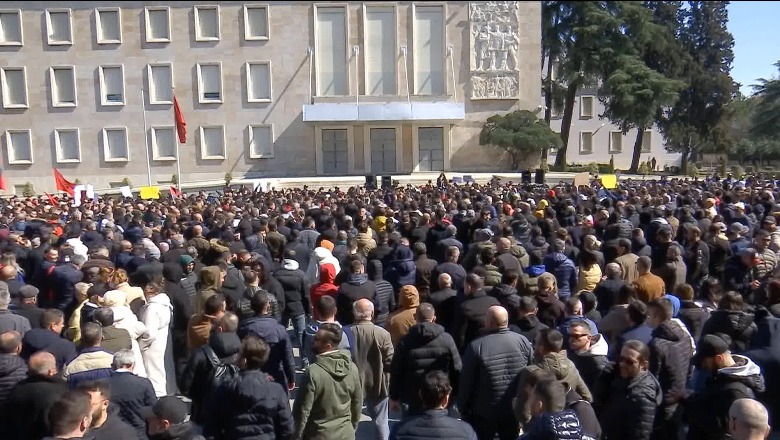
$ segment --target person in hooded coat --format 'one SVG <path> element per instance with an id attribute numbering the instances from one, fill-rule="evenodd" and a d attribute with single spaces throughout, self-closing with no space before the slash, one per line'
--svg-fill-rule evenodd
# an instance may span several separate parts
<path id="1" fill-rule="evenodd" d="M 169 330 L 173 308 L 169 298 L 156 283 L 150 283 L 145 286 L 144 290 L 147 301 L 140 313 L 140 319 L 146 327 L 149 337 L 145 342 L 149 345 L 142 349 L 143 362 L 148 377 L 152 383 L 158 397 L 172 394 L 176 388 L 172 351 L 169 346 L 170 337 Z"/>
<path id="2" fill-rule="evenodd" d="M 134 373 L 142 377 L 147 377 L 140 345 L 148 340 L 148 334 L 146 325 L 138 319 L 131 309 L 126 303 L 126 297 L 125 293 L 119 290 L 113 290 L 106 293 L 103 298 L 103 306 L 111 308 L 114 316 L 114 327 L 124 329 L 129 333 L 131 340 L 131 349 L 135 357 L 135 362 Z M 185 349 L 186 347 L 186 333 L 185 335 Z"/>
<path id="3" fill-rule="evenodd" d="M 350 263 L 350 273 L 346 281 L 339 286 L 339 291 L 336 297 L 337 303 L 337 320 L 343 325 L 347 325 L 353 323 L 353 304 L 358 300 L 362 298 L 369 299 L 376 304 L 376 286 L 374 282 L 368 279 L 364 266 L 360 261 L 355 260 Z"/>
<path id="4" fill-rule="evenodd" d="M 203 313 L 206 300 L 211 296 L 221 292 L 223 277 L 222 272 L 218 266 L 207 266 L 201 270 L 200 277 L 201 288 L 196 297 L 194 313 L 198 314 Z"/>
<path id="5" fill-rule="evenodd" d="M 376 289 L 376 297 L 375 301 L 376 309 L 374 321 L 376 325 L 384 327 L 391 312 L 395 310 L 396 306 L 396 295 L 392 285 L 387 281 L 383 279 L 383 267 L 381 262 L 377 260 L 373 260 L 368 263 L 368 274 L 371 280 L 375 283 Z"/>
<path id="6" fill-rule="evenodd" d="M 163 269 L 163 276 L 165 283 L 162 290 L 169 296 L 173 309 L 173 313 L 171 333 L 173 355 L 176 368 L 177 377 L 179 377 L 184 368 L 186 360 L 189 356 L 189 351 L 187 347 L 187 330 L 189 318 L 195 313 L 191 299 L 184 288 L 181 285 L 183 270 L 182 266 L 176 261 L 171 263 L 165 263 Z"/>
<path id="7" fill-rule="evenodd" d="M 731 340 L 731 349 L 737 352 L 741 352 L 746 350 L 750 347 L 752 338 L 756 330 L 756 326 L 754 322 L 754 314 L 744 311 L 744 306 L 743 297 L 739 294 L 735 292 L 726 292 L 723 296 L 718 304 L 718 309 L 712 312 L 709 319 L 706 320 L 701 331 L 701 336 L 718 333 L 728 335 Z"/>
<path id="8" fill-rule="evenodd" d="M 387 322 L 386 327 L 390 334 L 394 346 L 397 345 L 401 338 L 406 335 L 411 327 L 416 324 L 416 312 L 419 305 L 419 294 L 416 288 L 412 285 L 404 285 L 399 292 L 399 309 L 394 312 L 389 318 Z"/>
<path id="9" fill-rule="evenodd" d="M 577 270 L 573 262 L 562 253 L 565 248 L 565 243 L 561 240 L 556 240 L 553 245 L 553 252 L 547 255 L 544 260 L 545 270 L 555 276 L 557 283 L 558 291 L 558 295 L 560 299 L 565 301 L 572 294 L 572 290 L 576 288 L 577 284 Z"/>
<path id="10" fill-rule="evenodd" d="M 296 253 L 292 250 L 288 249 L 284 251 L 284 258 L 282 262 L 282 266 L 276 271 L 274 275 L 277 281 L 281 284 L 285 294 L 285 309 L 283 315 L 283 323 L 287 325 L 287 320 L 291 320 L 292 322 L 297 344 L 299 348 L 303 348 L 303 336 L 306 324 L 306 316 L 309 314 L 310 308 L 307 295 L 308 288 L 305 275 L 299 268 L 298 262 L 294 258 Z"/>
<path id="11" fill-rule="evenodd" d="M 339 287 L 333 283 L 336 277 L 335 267 L 331 264 L 323 264 L 320 268 L 320 276 L 319 278 L 320 282 L 311 286 L 309 293 L 310 299 L 312 305 L 316 304 L 322 296 L 328 295 L 335 299 L 339 288 Z M 315 306 L 312 309 L 313 320 L 317 320 L 321 319 L 317 314 L 317 310 Z"/>
<path id="12" fill-rule="evenodd" d="M 395 291 L 406 285 L 414 285 L 416 281 L 416 267 L 413 253 L 409 247 L 399 244 L 387 258 L 387 264 L 382 263 L 385 267 L 385 274 L 384 278 L 392 285 Z"/>

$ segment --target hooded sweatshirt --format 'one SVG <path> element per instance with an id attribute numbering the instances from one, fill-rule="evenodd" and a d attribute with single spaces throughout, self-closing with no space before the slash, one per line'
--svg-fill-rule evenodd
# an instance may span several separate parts
<path id="1" fill-rule="evenodd" d="M 593 389 L 599 376 L 606 365 L 609 348 L 605 336 L 598 334 L 593 336 L 593 341 L 588 351 L 572 353 L 570 358 L 576 367 L 583 380 L 590 389 Z"/>
<path id="2" fill-rule="evenodd" d="M 207 266 L 201 270 L 200 276 L 201 288 L 196 297 L 195 308 L 195 314 L 202 314 L 205 306 L 205 302 L 212 296 L 218 293 L 221 293 L 222 281 L 220 268 L 217 266 Z"/>
<path id="3" fill-rule="evenodd" d="M 415 314 L 419 305 L 419 294 L 416 288 L 411 285 L 404 285 L 399 293 L 399 309 L 394 312 L 389 318 L 387 322 L 386 327 L 390 334 L 394 347 L 399 342 L 401 338 L 407 334 L 410 328 L 416 324 Z"/>
<path id="4" fill-rule="evenodd" d="M 357 367 L 351 362 L 349 353 L 342 350 L 335 350 L 318 355 L 316 362 L 307 369 L 293 407 L 293 417 L 296 423 L 293 439 L 325 438 L 338 440 L 355 439 L 355 433 L 361 414 L 363 396 Z"/>
<path id="5" fill-rule="evenodd" d="M 320 283 L 313 285 L 310 289 L 310 300 L 311 300 L 313 316 L 315 320 L 321 319 L 318 315 L 316 305 L 320 298 L 326 295 L 328 295 L 335 298 L 338 293 L 338 287 L 334 283 L 336 276 L 335 267 L 331 264 L 324 264 L 320 266 Z"/>

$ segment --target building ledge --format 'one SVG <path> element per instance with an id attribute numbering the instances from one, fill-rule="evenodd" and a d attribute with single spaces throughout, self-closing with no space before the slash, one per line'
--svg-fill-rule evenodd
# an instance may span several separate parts
<path id="1" fill-rule="evenodd" d="M 335 122 L 366 122 L 389 121 L 459 121 L 465 119 L 465 103 L 451 102 L 395 102 L 373 103 L 323 103 L 303 105 L 303 121 L 312 123 Z"/>

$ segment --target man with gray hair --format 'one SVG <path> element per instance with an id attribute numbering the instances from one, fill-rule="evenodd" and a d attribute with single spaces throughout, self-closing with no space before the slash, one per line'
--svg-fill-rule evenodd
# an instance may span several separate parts
<path id="1" fill-rule="evenodd" d="M 15 331 L 19 332 L 22 336 L 31 329 L 31 324 L 27 318 L 16 314 L 8 310 L 11 300 L 10 293 L 5 282 L 0 285 L 0 333 Z"/>
<path id="2" fill-rule="evenodd" d="M 452 277 L 447 273 L 443 273 L 438 276 L 438 282 L 439 290 L 430 294 L 427 301 L 434 307 L 438 323 L 450 334 L 453 330 L 456 296 L 456 292 L 452 287 Z"/>
<path id="3" fill-rule="evenodd" d="M 755 400 L 747 398 L 743 398 L 735 400 L 729 410 L 729 432 L 733 440 L 763 440 L 767 438 L 771 432 L 771 428 L 769 424 L 769 415 L 767 409 L 760 403 Z"/>
<path id="4" fill-rule="evenodd" d="M 353 307 L 354 323 L 351 328 L 354 337 L 353 358 L 359 372 L 361 386 L 368 413 L 377 429 L 377 438 L 387 440 L 390 434 L 388 417 L 389 387 L 388 377 L 390 372 L 394 351 L 390 333 L 386 330 L 372 322 L 374 311 L 374 306 L 370 299 L 362 298 L 355 302 Z"/>
<path id="5" fill-rule="evenodd" d="M 152 383 L 149 379 L 137 376 L 133 372 L 135 365 L 135 357 L 132 350 L 120 350 L 113 355 L 111 376 L 107 379 L 111 390 L 111 404 L 117 407 L 119 417 L 137 431 L 139 438 L 146 438 L 146 423 L 142 411 L 144 407 L 152 406 L 157 400 Z"/>
<path id="6" fill-rule="evenodd" d="M 610 309 L 615 302 L 615 299 L 620 291 L 626 284 L 622 277 L 622 271 L 621 266 L 617 263 L 612 262 L 606 265 L 605 274 L 606 278 L 599 283 L 593 292 L 597 299 L 597 309 L 603 317 L 608 313 Z"/>

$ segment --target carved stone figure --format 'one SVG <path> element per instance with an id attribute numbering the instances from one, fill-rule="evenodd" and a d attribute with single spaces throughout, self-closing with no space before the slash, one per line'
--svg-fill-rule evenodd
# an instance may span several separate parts
<path id="1" fill-rule="evenodd" d="M 470 24 L 471 60 L 470 64 L 471 76 L 471 99 L 519 99 L 519 67 L 518 56 L 519 48 L 519 9 L 516 1 L 470 1 L 469 14 Z"/>

